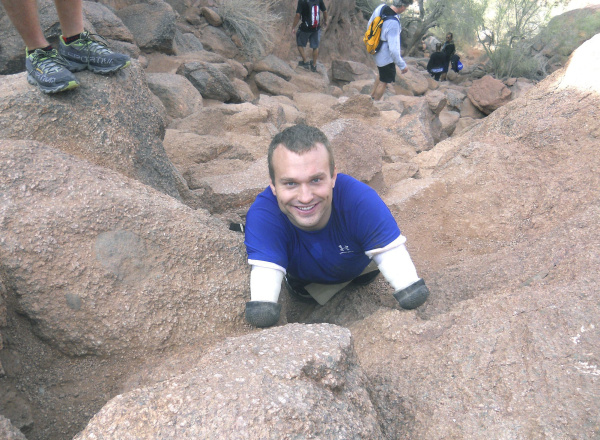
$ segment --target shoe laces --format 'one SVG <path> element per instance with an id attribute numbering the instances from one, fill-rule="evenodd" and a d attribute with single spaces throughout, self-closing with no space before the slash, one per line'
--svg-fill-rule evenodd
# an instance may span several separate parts
<path id="1" fill-rule="evenodd" d="M 86 47 L 88 52 L 88 57 L 90 53 L 97 54 L 106 55 L 114 53 L 107 47 L 106 41 L 108 41 L 98 34 L 93 34 L 85 30 L 81 35 L 78 43 Z M 104 41 L 104 42 L 96 40 L 96 37 Z"/>
<path id="2" fill-rule="evenodd" d="M 30 58 L 33 65 L 45 73 L 55 73 L 61 70 L 68 68 L 68 64 L 64 58 L 60 55 L 56 49 L 52 49 L 51 51 L 45 51 L 37 48 L 34 52 L 28 54 L 29 59 Z"/>

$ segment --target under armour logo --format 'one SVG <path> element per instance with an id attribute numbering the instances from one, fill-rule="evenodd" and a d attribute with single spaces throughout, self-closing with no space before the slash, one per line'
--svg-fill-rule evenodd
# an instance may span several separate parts
<path id="1" fill-rule="evenodd" d="M 340 252 L 340 254 L 348 253 L 352 252 L 349 247 L 348 245 L 344 246 L 340 245 L 338 245 Z"/>

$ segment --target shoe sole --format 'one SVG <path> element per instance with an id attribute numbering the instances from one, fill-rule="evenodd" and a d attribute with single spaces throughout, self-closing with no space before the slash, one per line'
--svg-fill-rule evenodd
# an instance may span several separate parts
<path id="1" fill-rule="evenodd" d="M 69 81 L 68 83 L 64 83 L 53 87 L 45 86 L 39 83 L 36 79 L 29 74 L 27 76 L 27 80 L 29 84 L 37 86 L 41 91 L 47 94 L 51 94 L 58 93 L 70 90 L 77 88 L 80 84 L 76 81 Z"/>
<path id="2" fill-rule="evenodd" d="M 67 59 L 69 71 L 74 72 L 79 72 L 87 69 L 97 74 L 102 74 L 106 75 L 111 74 L 130 66 L 131 61 L 127 61 L 124 65 L 120 66 L 104 68 L 94 66 L 85 64 L 76 63 Z"/>

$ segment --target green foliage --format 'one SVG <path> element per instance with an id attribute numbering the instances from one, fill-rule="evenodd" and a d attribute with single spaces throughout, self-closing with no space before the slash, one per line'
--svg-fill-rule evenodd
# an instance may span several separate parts
<path id="1" fill-rule="evenodd" d="M 434 30 L 433 34 L 441 41 L 445 41 L 445 35 L 449 32 L 453 33 L 455 43 L 457 47 L 461 45 L 472 45 L 476 43 L 478 31 L 484 27 L 485 20 L 484 17 L 488 6 L 489 0 L 447 0 L 444 13 L 438 20 L 439 26 Z"/>
<path id="2" fill-rule="evenodd" d="M 532 56 L 530 50 L 529 43 L 523 42 L 522 44 L 511 47 L 504 45 L 499 45 L 495 47 L 490 56 L 491 68 L 496 77 L 500 78 L 517 77 L 523 77 L 535 80 L 542 80 L 546 75 L 547 60 L 542 54 L 538 55 Z"/>
<path id="3" fill-rule="evenodd" d="M 492 72 L 499 78 L 521 76 L 533 79 L 542 79 L 546 74 L 546 60 L 542 55 L 534 56 L 532 51 L 533 39 L 548 22 L 552 12 L 556 8 L 566 3 L 569 0 L 497 0 L 494 6 L 493 15 L 485 21 L 485 28 L 488 34 L 494 37 L 492 41 L 484 41 L 479 37 L 482 44 L 491 62 Z"/>
<path id="4" fill-rule="evenodd" d="M 363 14 L 366 19 L 370 18 L 371 14 L 372 14 L 376 7 L 385 2 L 381 0 L 356 0 L 356 6 Z"/>
<path id="5" fill-rule="evenodd" d="M 590 9 L 583 9 L 572 11 L 561 17 L 557 17 L 551 20 L 547 27 L 541 31 L 539 37 L 541 41 L 549 41 L 558 40 L 558 45 L 555 50 L 555 53 L 564 57 L 568 57 L 573 51 L 585 41 L 600 32 L 600 11 L 595 12 Z"/>
<path id="6" fill-rule="evenodd" d="M 220 0 L 218 6 L 218 12 L 222 19 L 224 27 L 238 36 L 242 43 L 242 51 L 246 57 L 252 60 L 264 56 L 274 44 L 279 37 L 276 32 L 278 22 L 282 17 L 274 12 L 274 7 L 278 4 L 277 0 Z"/>

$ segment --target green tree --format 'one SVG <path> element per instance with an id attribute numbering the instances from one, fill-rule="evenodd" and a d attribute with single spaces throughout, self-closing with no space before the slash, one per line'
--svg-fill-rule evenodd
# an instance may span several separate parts
<path id="1" fill-rule="evenodd" d="M 569 0 L 497 0 L 493 6 L 491 13 L 478 34 L 479 40 L 483 46 L 491 62 L 491 69 L 496 76 L 501 78 L 515 76 L 537 77 L 545 71 L 544 61 L 543 57 L 532 57 L 530 48 L 532 39 L 550 19 L 552 13 L 557 7 L 566 4 Z M 493 37 L 489 39 L 481 38 L 484 34 Z"/>
<path id="2" fill-rule="evenodd" d="M 443 14 L 438 21 L 439 26 L 433 33 L 443 42 L 447 32 L 453 32 L 456 46 L 465 45 L 474 45 L 478 41 L 477 36 L 480 29 L 484 28 L 485 24 L 485 14 L 488 8 L 489 0 L 448 0 Z"/>

